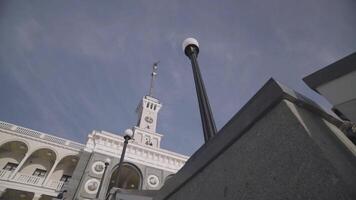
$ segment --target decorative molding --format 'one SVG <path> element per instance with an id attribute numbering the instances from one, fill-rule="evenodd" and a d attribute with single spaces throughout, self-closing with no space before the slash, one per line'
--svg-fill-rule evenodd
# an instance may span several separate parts
<path id="1" fill-rule="evenodd" d="M 154 188 L 158 187 L 160 183 L 159 178 L 155 175 L 149 175 L 147 178 L 147 183 L 150 187 Z"/>
<path id="2" fill-rule="evenodd" d="M 6 132 L 6 133 L 15 134 L 20 137 L 23 137 L 41 141 L 41 142 L 62 147 L 62 148 L 66 148 L 72 150 L 79 151 L 85 148 L 85 145 L 69 140 L 58 137 L 44 133 L 30 129 L 12 124 L 6 122 L 0 121 L 0 129 L 8 130 Z"/>
<path id="3" fill-rule="evenodd" d="M 93 178 L 88 180 L 87 181 L 85 184 L 84 188 L 87 193 L 91 194 L 95 194 L 97 193 L 100 182 L 99 180 Z"/>
<path id="4" fill-rule="evenodd" d="M 156 167 L 169 171 L 176 173 L 184 164 L 189 157 L 176 153 L 167 150 L 155 148 L 148 146 L 144 146 L 133 143 L 129 143 L 127 147 L 125 159 L 150 166 Z M 99 132 L 94 130 L 88 137 L 86 149 L 96 152 L 101 153 L 115 157 L 120 157 L 122 151 L 124 140 L 121 136 L 113 135 L 103 131 Z"/>
<path id="5" fill-rule="evenodd" d="M 99 175 L 102 174 L 103 174 L 105 167 L 105 163 L 101 161 L 96 161 L 98 162 L 93 163 L 92 168 L 92 172 Z"/>

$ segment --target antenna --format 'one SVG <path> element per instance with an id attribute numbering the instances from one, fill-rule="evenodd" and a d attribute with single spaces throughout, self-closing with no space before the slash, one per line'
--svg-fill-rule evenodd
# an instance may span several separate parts
<path id="1" fill-rule="evenodd" d="M 158 61 L 154 63 L 152 67 L 151 80 L 150 84 L 149 93 L 148 95 L 152 97 L 153 97 L 154 82 L 157 75 L 158 63 L 161 61 Z"/>

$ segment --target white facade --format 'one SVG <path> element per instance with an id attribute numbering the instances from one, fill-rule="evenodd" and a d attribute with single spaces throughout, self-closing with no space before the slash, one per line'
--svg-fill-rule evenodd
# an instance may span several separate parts
<path id="1" fill-rule="evenodd" d="M 20 198 L 21 199 L 51 199 L 51 197 L 56 196 L 63 185 L 72 174 L 79 159 L 78 154 L 85 146 L 81 144 L 29 129 L 8 123 L 0 121 L 0 193 L 3 198 L 14 199 Z"/>
<path id="2" fill-rule="evenodd" d="M 183 155 L 166 150 L 136 143 L 136 141 L 130 141 L 127 147 L 125 158 L 125 161 L 137 164 L 141 164 L 153 167 L 174 173 L 176 173 L 185 163 L 188 157 Z M 124 141 L 123 137 L 104 131 L 93 131 L 88 137 L 88 142 L 87 142 L 85 150 L 90 152 L 92 151 L 114 157 L 120 158 L 123 146 Z"/>
<path id="3" fill-rule="evenodd" d="M 63 187 L 71 178 L 77 164 L 80 159 L 79 154 L 83 151 L 94 154 L 106 155 L 106 161 L 108 161 L 120 158 L 124 142 L 124 137 L 104 131 L 93 131 L 88 135 L 88 139 L 86 145 L 81 144 L 68 140 L 22 127 L 8 123 L 0 121 L 0 199 L 9 199 L 13 200 L 18 199 L 24 200 L 37 199 L 46 200 L 57 196 Z M 139 118 L 137 126 L 133 127 L 134 137 L 128 144 L 125 157 L 125 162 L 148 167 L 164 171 L 170 174 L 176 173 L 185 163 L 188 157 L 183 155 L 159 148 L 162 135 L 156 132 L 157 120 L 157 116 L 161 106 L 158 100 L 149 96 L 144 96 L 137 109 Z M 165 180 L 159 181 L 158 177 L 152 174 L 141 178 L 148 184 L 148 189 L 159 189 Z M 100 179 L 92 178 L 84 184 L 85 190 L 88 194 L 96 194 Z M 92 166 L 97 167 L 98 163 L 102 166 L 105 160 L 96 163 Z M 93 168 L 93 172 L 98 169 Z"/>
<path id="4" fill-rule="evenodd" d="M 174 173 L 176 173 L 184 164 L 189 157 L 160 148 L 161 139 L 163 135 L 156 133 L 157 120 L 158 112 L 162 106 L 157 99 L 146 95 L 142 100 L 137 109 L 138 116 L 139 120 L 136 126 L 132 128 L 134 133 L 133 140 L 130 140 L 126 150 L 125 161 L 126 161 L 138 164 L 142 164 L 146 166 L 150 166 Z M 102 153 L 111 157 L 115 157 L 120 158 L 125 139 L 121 136 L 104 131 L 93 131 L 88 137 L 85 151 Z"/>
<path id="5" fill-rule="evenodd" d="M 116 177 L 126 176 L 123 174 L 118 174 L 118 165 L 124 146 L 124 137 L 104 131 L 93 131 L 89 134 L 86 146 L 84 150 L 93 156 L 86 162 L 89 170 L 90 171 L 86 180 L 83 180 L 75 193 L 69 192 L 70 197 L 81 199 L 93 199 L 95 194 L 98 192 L 100 183 L 104 186 L 99 195 L 103 199 L 111 188 L 133 189 L 144 190 L 156 190 L 160 189 L 167 179 L 177 172 L 185 163 L 189 157 L 163 149 L 160 145 L 163 135 L 156 132 L 158 113 L 162 106 L 157 98 L 149 96 L 144 96 L 136 109 L 138 116 L 138 121 L 136 126 L 132 127 L 133 137 L 129 142 L 126 151 L 124 162 L 127 165 L 123 169 L 126 175 L 132 177 L 127 179 Z M 107 174 L 98 176 L 96 167 L 100 168 L 100 172 L 103 173 L 105 169 L 103 167 L 105 162 L 110 163 Z M 126 181 L 120 182 L 125 179 Z"/>

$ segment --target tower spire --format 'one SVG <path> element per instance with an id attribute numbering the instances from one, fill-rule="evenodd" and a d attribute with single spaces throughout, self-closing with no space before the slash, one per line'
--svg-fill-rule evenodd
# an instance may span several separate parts
<path id="1" fill-rule="evenodd" d="M 153 97 L 154 84 L 155 78 L 157 75 L 158 63 L 161 61 L 158 61 L 154 63 L 152 67 L 151 79 L 149 91 L 148 97 L 149 96 Z"/>

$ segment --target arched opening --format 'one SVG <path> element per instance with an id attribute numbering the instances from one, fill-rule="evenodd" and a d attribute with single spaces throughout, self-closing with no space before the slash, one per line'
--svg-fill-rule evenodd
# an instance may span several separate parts
<path id="1" fill-rule="evenodd" d="M 56 159 L 56 155 L 55 152 L 49 149 L 45 148 L 34 151 L 31 155 L 25 162 L 22 168 L 16 176 L 19 182 L 19 180 L 24 181 L 30 184 L 31 180 L 34 180 L 34 179 L 30 177 L 37 177 L 34 182 L 31 184 L 41 184 L 44 179 L 47 175 L 53 166 L 54 163 Z"/>
<path id="2" fill-rule="evenodd" d="M 122 167 L 121 168 L 119 172 L 117 167 L 112 174 L 109 185 L 108 190 L 109 192 L 112 187 L 113 187 L 125 189 L 133 189 L 140 190 L 142 187 L 142 174 L 140 170 L 134 165 L 129 163 L 123 163 Z"/>
<path id="3" fill-rule="evenodd" d="M 72 156 L 67 156 L 62 159 L 57 165 L 53 173 L 49 178 L 48 183 L 47 185 L 50 187 L 59 191 L 65 183 L 69 182 L 69 181 L 71 178 L 74 170 L 77 165 L 79 159 L 77 156 L 71 155 Z"/>
<path id="4" fill-rule="evenodd" d="M 7 179 L 18 166 L 19 164 L 25 156 L 28 150 L 28 148 L 26 144 L 22 142 L 18 141 L 13 141 L 3 144 L 0 148 L 0 179 Z"/>

